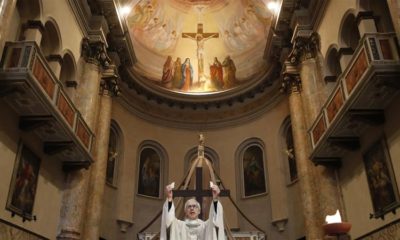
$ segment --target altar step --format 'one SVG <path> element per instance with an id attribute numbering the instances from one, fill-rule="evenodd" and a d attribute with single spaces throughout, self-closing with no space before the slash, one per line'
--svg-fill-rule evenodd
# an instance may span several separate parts
<path id="1" fill-rule="evenodd" d="M 235 240 L 266 240 L 266 237 L 264 233 L 258 232 L 232 232 L 233 238 Z M 146 232 L 148 233 L 142 233 L 138 235 L 139 239 L 140 240 L 159 240 L 159 237 L 156 235 L 159 233 L 150 232 Z"/>

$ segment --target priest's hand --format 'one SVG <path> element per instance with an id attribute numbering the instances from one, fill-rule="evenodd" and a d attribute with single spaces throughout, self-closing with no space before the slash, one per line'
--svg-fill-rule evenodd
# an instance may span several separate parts
<path id="1" fill-rule="evenodd" d="M 175 184 L 173 183 L 170 184 L 165 187 L 166 196 L 168 201 L 172 201 L 173 199 L 173 191 L 172 191 L 174 187 L 173 185 Z"/>
<path id="2" fill-rule="evenodd" d="M 213 198 L 215 200 L 217 200 L 219 196 L 220 192 L 220 190 L 218 186 L 218 185 L 213 184 L 211 187 Z"/>

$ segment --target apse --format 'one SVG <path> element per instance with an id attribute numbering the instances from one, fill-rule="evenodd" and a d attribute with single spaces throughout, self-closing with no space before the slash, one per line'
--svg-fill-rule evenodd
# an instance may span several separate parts
<path id="1" fill-rule="evenodd" d="M 264 55 L 273 19 L 274 11 L 268 9 L 266 1 L 258 0 L 171 0 L 167 1 L 155 0 L 132 0 L 126 4 L 132 10 L 125 17 L 137 61 L 130 69 L 140 80 L 156 88 L 160 88 L 182 94 L 215 94 L 250 84 L 263 76 L 268 68 Z"/>

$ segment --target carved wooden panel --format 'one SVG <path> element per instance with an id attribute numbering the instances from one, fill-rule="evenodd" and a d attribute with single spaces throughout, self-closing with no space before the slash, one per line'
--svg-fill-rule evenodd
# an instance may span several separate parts
<path id="1" fill-rule="evenodd" d="M 52 79 L 47 71 L 44 66 L 42 62 L 37 58 L 34 64 L 33 70 L 33 74 L 39 83 L 50 98 L 53 99 L 54 95 L 55 83 Z"/>
<path id="2" fill-rule="evenodd" d="M 345 82 L 348 95 L 350 95 L 350 94 L 359 81 L 361 77 L 366 70 L 368 66 L 367 58 L 366 55 L 366 51 L 362 50 L 345 78 Z"/>
<path id="3" fill-rule="evenodd" d="M 14 68 L 18 67 L 21 53 L 22 48 L 12 48 L 11 50 L 10 57 L 6 65 L 6 68 Z"/>
<path id="4" fill-rule="evenodd" d="M 381 50 L 382 52 L 383 58 L 386 60 L 392 60 L 394 59 L 391 48 L 390 44 L 389 39 L 380 39 L 379 41 Z"/>
<path id="5" fill-rule="evenodd" d="M 318 121 L 315 125 L 313 129 L 312 130 L 312 141 L 314 146 L 316 145 L 322 136 L 325 132 L 327 127 L 322 114 L 320 117 Z"/>
<path id="6" fill-rule="evenodd" d="M 332 98 L 328 104 L 327 103 L 326 111 L 328 122 L 331 123 L 334 118 L 342 107 L 344 103 L 344 96 L 341 90 L 341 87 L 338 87 L 335 92 Z"/>
<path id="7" fill-rule="evenodd" d="M 74 124 L 75 114 L 75 112 L 73 108 L 66 98 L 64 94 L 60 93 L 58 96 L 57 107 L 60 111 L 65 120 L 67 121 L 69 125 L 73 128 Z"/>
<path id="8" fill-rule="evenodd" d="M 79 120 L 77 124 L 76 133 L 78 137 L 85 146 L 86 148 L 90 150 L 91 135 L 88 129 L 87 128 L 79 118 Z"/>

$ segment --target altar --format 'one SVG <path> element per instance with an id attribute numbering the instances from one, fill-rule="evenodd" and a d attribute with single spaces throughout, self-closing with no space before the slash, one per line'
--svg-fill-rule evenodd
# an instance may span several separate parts
<path id="1" fill-rule="evenodd" d="M 245 231 L 241 232 L 232 232 L 232 234 L 233 240 L 266 240 L 265 234 L 261 232 L 255 231 Z M 146 233 L 141 233 L 138 235 L 138 239 L 141 240 L 158 240 L 159 238 L 158 233 L 156 232 L 144 232 Z"/>
<path id="2" fill-rule="evenodd" d="M 239 208 L 230 195 L 230 190 L 225 187 L 221 178 L 217 174 L 210 160 L 205 157 L 205 153 L 204 138 L 203 134 L 200 134 L 199 139 L 199 143 L 197 151 L 197 158 L 192 163 L 185 177 L 176 190 L 172 190 L 175 187 L 175 182 L 170 184 L 174 186 L 169 190 L 173 192 L 173 196 L 178 198 L 176 205 L 177 208 L 182 207 L 184 198 L 195 198 L 199 205 L 199 208 L 203 210 L 210 207 L 204 207 L 203 203 L 203 198 L 209 197 L 213 196 L 212 190 L 208 189 L 204 189 L 203 172 L 203 166 L 210 171 L 206 183 L 209 179 L 210 188 L 211 188 L 213 184 L 219 183 L 220 187 L 218 195 L 220 197 L 227 197 L 236 209 L 253 227 L 256 230 L 252 231 L 238 231 L 238 229 L 229 227 L 228 223 L 223 221 L 225 232 L 225 240 L 265 240 L 266 236 L 262 229 L 258 227 L 252 222 L 249 219 Z M 160 240 L 160 232 L 151 232 L 146 230 L 161 216 L 161 210 L 147 225 L 140 230 L 137 236 L 137 239 L 142 240 Z M 199 217 L 201 219 L 207 219 L 206 212 L 203 214 L 200 210 Z M 191 181 L 193 186 L 189 186 Z M 223 239 L 224 237 L 222 236 L 219 238 Z"/>

